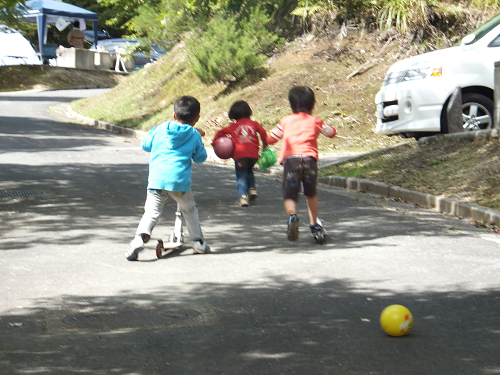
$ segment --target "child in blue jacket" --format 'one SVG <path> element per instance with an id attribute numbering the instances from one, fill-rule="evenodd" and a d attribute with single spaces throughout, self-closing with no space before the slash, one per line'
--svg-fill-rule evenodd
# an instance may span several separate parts
<path id="1" fill-rule="evenodd" d="M 150 239 L 152 231 L 158 221 L 167 202 L 171 198 L 177 202 L 178 208 L 184 217 L 189 234 L 193 242 L 193 248 L 196 253 L 204 253 L 210 250 L 203 238 L 198 212 L 191 189 L 191 162 L 203 163 L 208 156 L 199 131 L 193 128 L 200 118 L 200 103 L 196 98 L 189 96 L 181 96 L 174 104 L 174 121 L 167 121 L 152 129 L 142 141 L 141 145 L 144 150 L 151 153 L 149 169 L 148 187 L 144 213 L 136 231 L 136 235 L 130 244 L 126 252 L 126 259 L 133 261 L 138 259 L 138 253 L 143 250 L 144 246 Z"/>

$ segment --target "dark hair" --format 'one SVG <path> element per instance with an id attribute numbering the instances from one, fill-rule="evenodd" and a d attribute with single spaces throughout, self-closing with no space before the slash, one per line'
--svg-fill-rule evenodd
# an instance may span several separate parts
<path id="1" fill-rule="evenodd" d="M 228 114 L 228 117 L 232 120 L 238 120 L 242 118 L 250 118 L 252 114 L 252 111 L 248 103 L 244 101 L 237 101 L 232 105 Z"/>
<path id="2" fill-rule="evenodd" d="M 80 21 L 74 21 L 73 24 L 74 27 L 79 28 L 80 28 Z"/>
<path id="3" fill-rule="evenodd" d="M 178 121 L 187 124 L 191 124 L 197 117 L 200 113 L 200 105 L 199 101 L 195 98 L 191 96 L 182 96 L 175 101 L 174 106 L 174 112 L 176 116 Z"/>
<path id="4" fill-rule="evenodd" d="M 290 89 L 288 97 L 293 113 L 304 112 L 309 113 L 313 110 L 315 103 L 315 95 L 312 89 L 306 86 L 297 86 Z"/>

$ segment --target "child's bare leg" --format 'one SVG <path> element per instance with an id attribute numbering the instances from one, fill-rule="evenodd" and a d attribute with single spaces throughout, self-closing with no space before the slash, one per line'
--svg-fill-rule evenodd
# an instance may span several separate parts
<path id="1" fill-rule="evenodd" d="M 294 200 L 290 199 L 285 199 L 284 202 L 284 207 L 287 214 L 289 216 L 292 214 L 296 213 L 296 203 Z"/>
<path id="2" fill-rule="evenodd" d="M 306 199 L 308 210 L 310 221 L 310 225 L 312 225 L 316 224 L 317 220 L 318 212 L 318 203 L 317 196 L 311 197 L 307 197 L 306 195 Z"/>
<path id="3" fill-rule="evenodd" d="M 287 213 L 288 217 L 288 223 L 287 234 L 288 240 L 293 241 L 297 240 L 299 237 L 299 220 L 296 214 L 296 208 L 297 202 L 292 199 L 284 199 L 284 207 Z"/>

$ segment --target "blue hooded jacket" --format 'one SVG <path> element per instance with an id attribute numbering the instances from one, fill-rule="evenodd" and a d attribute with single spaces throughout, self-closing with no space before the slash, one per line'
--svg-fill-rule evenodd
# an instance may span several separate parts
<path id="1" fill-rule="evenodd" d="M 190 125 L 181 125 L 173 121 L 169 121 L 161 124 L 157 127 L 153 127 L 142 141 L 141 145 L 144 151 L 151 152 L 149 168 L 148 189 L 159 189 L 172 191 L 185 192 L 191 190 L 191 170 L 192 160 L 196 163 L 203 163 L 207 158 L 207 153 L 199 132 Z"/>

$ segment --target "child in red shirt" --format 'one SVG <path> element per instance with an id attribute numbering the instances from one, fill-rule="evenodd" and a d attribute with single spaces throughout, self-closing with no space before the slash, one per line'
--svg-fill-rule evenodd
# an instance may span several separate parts
<path id="1" fill-rule="evenodd" d="M 243 207 L 249 206 L 249 200 L 253 200 L 257 198 L 257 191 L 255 185 L 255 178 L 253 172 L 253 168 L 259 157 L 259 142 L 258 133 L 263 144 L 262 151 L 267 147 L 267 134 L 264 128 L 257 122 L 250 119 L 252 111 L 247 102 L 243 101 L 237 101 L 231 107 L 228 116 L 233 122 L 231 125 L 218 131 L 215 135 L 211 145 L 213 145 L 216 139 L 230 134 L 235 147 L 233 158 L 235 162 L 236 185 L 239 198 L 239 204 Z"/>
<path id="2" fill-rule="evenodd" d="M 284 208 L 289 216 L 287 234 L 289 241 L 297 240 L 299 236 L 299 219 L 296 214 L 296 208 L 301 185 L 303 185 L 303 192 L 306 198 L 310 222 L 310 231 L 316 242 L 323 244 L 325 232 L 321 224 L 318 220 L 318 202 L 316 193 L 317 177 L 317 161 L 318 157 L 317 140 L 320 133 L 330 138 L 336 137 L 336 130 L 332 127 L 327 125 L 320 119 L 312 115 L 315 104 L 315 94 L 309 87 L 293 87 L 289 92 L 289 100 L 293 114 L 288 115 L 281 119 L 277 127 L 271 131 L 267 138 L 267 144 L 273 144 L 283 138 L 283 146 L 279 161 L 284 166 L 283 179 L 283 188 Z"/>

